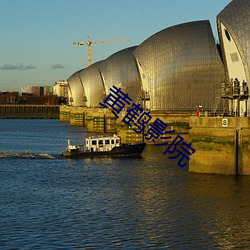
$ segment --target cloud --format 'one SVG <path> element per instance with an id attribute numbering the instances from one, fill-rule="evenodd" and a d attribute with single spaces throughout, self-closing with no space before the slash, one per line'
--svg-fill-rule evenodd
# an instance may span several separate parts
<path id="1" fill-rule="evenodd" d="M 28 64 L 30 65 L 18 64 L 20 65 L 5 64 L 0 68 L 2 70 L 26 70 L 35 69 L 36 67 L 32 65 Z"/>
<path id="2" fill-rule="evenodd" d="M 54 64 L 53 64 L 51 68 L 54 69 L 61 69 L 65 67 L 61 64 L 59 63 L 58 63 Z"/>
<path id="3" fill-rule="evenodd" d="M 23 67 L 23 70 L 35 69 L 37 67 L 32 65 L 31 65 L 27 65 Z"/>

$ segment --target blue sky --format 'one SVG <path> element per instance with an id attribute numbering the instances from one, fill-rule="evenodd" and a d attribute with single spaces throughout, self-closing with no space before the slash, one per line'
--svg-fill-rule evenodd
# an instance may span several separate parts
<path id="1" fill-rule="evenodd" d="M 171 26 L 186 22 L 201 20 L 210 20 L 215 38 L 217 37 L 216 16 L 232 0 L 106 0 L 0 0 L 0 91 L 20 91 L 22 85 L 53 85 L 55 81 L 61 79 L 65 80 L 76 71 L 87 66 L 87 46 L 73 46 L 72 41 L 86 41 L 89 33 L 91 40 L 103 40 L 129 38 L 130 42 L 105 43 L 92 46 L 92 63 L 105 59 L 114 53 L 127 47 L 138 45 L 152 35 Z"/>

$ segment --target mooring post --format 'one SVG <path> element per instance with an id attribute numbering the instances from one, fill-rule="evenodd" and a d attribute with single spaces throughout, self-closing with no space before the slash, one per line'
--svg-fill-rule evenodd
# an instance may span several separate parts
<path id="1" fill-rule="evenodd" d="M 238 176 L 239 162 L 239 144 L 238 146 L 239 142 L 239 133 L 238 129 L 236 129 L 236 133 L 235 144 L 235 157 L 236 161 L 235 165 L 236 169 L 236 176 Z"/>

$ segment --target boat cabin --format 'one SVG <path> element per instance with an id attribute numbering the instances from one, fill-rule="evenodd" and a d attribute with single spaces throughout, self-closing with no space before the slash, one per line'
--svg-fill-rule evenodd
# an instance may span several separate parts
<path id="1" fill-rule="evenodd" d="M 86 143 L 85 148 L 86 146 L 86 151 L 94 152 L 103 151 L 111 151 L 113 147 L 117 147 L 121 146 L 121 138 L 115 135 L 113 136 L 94 137 L 90 137 L 86 138 Z"/>

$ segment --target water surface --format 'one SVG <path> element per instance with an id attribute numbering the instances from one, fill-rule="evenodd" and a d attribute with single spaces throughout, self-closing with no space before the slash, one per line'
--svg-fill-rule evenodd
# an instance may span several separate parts
<path id="1" fill-rule="evenodd" d="M 69 137 L 73 143 L 80 144 L 86 133 L 85 129 L 80 127 L 72 127 L 57 120 L 0 120 L 0 152 L 29 152 L 34 155 L 43 154 L 54 155 L 55 159 L 35 157 L 0 157 L 0 249 L 7 249 L 232 249 L 236 248 L 250 249 L 250 178 L 246 176 L 237 178 L 233 176 L 207 175 L 188 173 L 188 167 L 182 168 L 178 166 L 178 160 L 171 160 L 163 155 L 164 147 L 147 146 L 141 159 L 115 159 L 107 158 L 70 160 L 61 158 L 60 154 L 65 148 Z"/>

